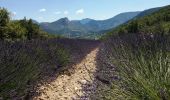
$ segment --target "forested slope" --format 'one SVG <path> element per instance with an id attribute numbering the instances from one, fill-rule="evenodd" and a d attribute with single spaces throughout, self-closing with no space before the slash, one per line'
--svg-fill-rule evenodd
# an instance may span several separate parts
<path id="1" fill-rule="evenodd" d="M 135 19 L 125 24 L 120 26 L 115 29 L 114 29 L 110 32 L 108 33 L 110 34 L 114 34 L 112 35 L 119 34 L 136 33 L 141 33 L 148 34 L 152 33 L 153 34 L 169 34 L 170 32 L 170 6 L 166 6 L 159 9 L 159 10 L 151 14 L 141 17 Z"/>

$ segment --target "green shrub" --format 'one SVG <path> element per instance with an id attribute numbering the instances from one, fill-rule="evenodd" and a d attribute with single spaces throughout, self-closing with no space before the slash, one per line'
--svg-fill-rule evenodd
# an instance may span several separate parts
<path id="1" fill-rule="evenodd" d="M 60 66 L 66 66 L 69 62 L 69 58 L 70 60 L 69 56 L 68 52 L 69 54 L 69 52 L 61 48 L 62 49 L 57 49 L 56 52 L 57 58 L 57 62 L 58 62 Z"/>

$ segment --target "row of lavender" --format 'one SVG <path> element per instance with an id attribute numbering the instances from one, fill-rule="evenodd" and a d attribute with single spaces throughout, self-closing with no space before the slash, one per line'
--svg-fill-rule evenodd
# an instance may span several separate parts
<path id="1" fill-rule="evenodd" d="M 131 34 L 127 34 L 129 35 L 118 36 L 109 38 L 105 43 L 105 44 L 101 52 L 105 55 L 104 57 L 106 58 L 104 62 L 108 64 L 104 66 L 102 66 L 106 69 L 115 69 L 111 72 L 110 70 L 105 70 L 105 72 L 109 73 L 110 72 L 109 76 L 104 76 L 106 77 L 105 79 L 109 78 L 108 80 L 110 81 L 111 85 L 110 89 L 107 92 L 103 93 L 107 99 L 132 99 L 139 100 L 137 99 L 156 100 L 168 100 L 170 97 L 170 62 L 170 43 L 169 36 L 157 35 L 153 35 Z"/>
<path id="2" fill-rule="evenodd" d="M 99 41 L 90 40 L 72 39 L 66 39 L 62 38 L 64 39 L 46 39 L 42 40 L 38 39 L 34 40 L 30 40 L 14 42 L 0 41 L 0 97 L 4 99 L 12 99 L 17 98 L 17 99 L 22 97 L 25 98 L 31 97 L 32 93 L 29 93 L 35 91 L 37 84 L 41 83 L 44 84 L 44 83 L 52 81 L 49 77 L 54 77 L 59 74 L 63 70 L 68 68 L 71 67 L 71 64 L 79 63 L 86 55 L 100 43 Z"/>

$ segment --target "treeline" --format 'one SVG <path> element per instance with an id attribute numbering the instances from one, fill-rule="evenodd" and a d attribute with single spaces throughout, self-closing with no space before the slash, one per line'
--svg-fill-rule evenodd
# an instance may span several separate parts
<path id="1" fill-rule="evenodd" d="M 153 33 L 151 34 L 169 34 L 170 32 L 170 6 L 165 6 L 167 7 L 164 7 L 158 11 L 155 12 L 151 14 L 140 18 L 141 17 L 137 18 L 136 18 L 123 25 L 120 26 L 108 33 L 108 34 L 113 35 L 121 34 L 134 33 L 149 34 Z"/>
<path id="2" fill-rule="evenodd" d="M 26 18 L 25 18 L 21 20 L 11 20 L 10 17 L 10 12 L 8 12 L 8 10 L 4 8 L 0 8 L 0 39 L 3 40 L 29 40 L 39 38 L 56 37 L 58 36 L 51 35 L 45 32 L 40 29 L 39 25 L 35 24 L 32 19 L 27 20 Z"/>

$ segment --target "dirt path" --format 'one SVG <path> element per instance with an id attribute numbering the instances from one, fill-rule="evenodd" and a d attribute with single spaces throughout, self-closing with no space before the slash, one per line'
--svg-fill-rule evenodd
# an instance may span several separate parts
<path id="1" fill-rule="evenodd" d="M 88 86 L 88 89 L 84 90 L 83 87 L 87 87 L 83 85 L 91 84 L 93 82 L 94 78 L 93 72 L 94 74 L 96 70 L 96 59 L 97 53 L 99 49 L 100 48 L 96 48 L 88 54 L 87 55 L 80 63 L 73 66 L 74 69 L 69 69 L 69 71 L 68 72 L 72 74 L 65 74 L 61 75 L 51 83 L 45 86 L 41 86 L 39 90 L 41 95 L 37 97 L 34 98 L 34 100 L 73 100 L 88 99 L 87 91 L 88 92 L 92 91 L 93 86 Z"/>

